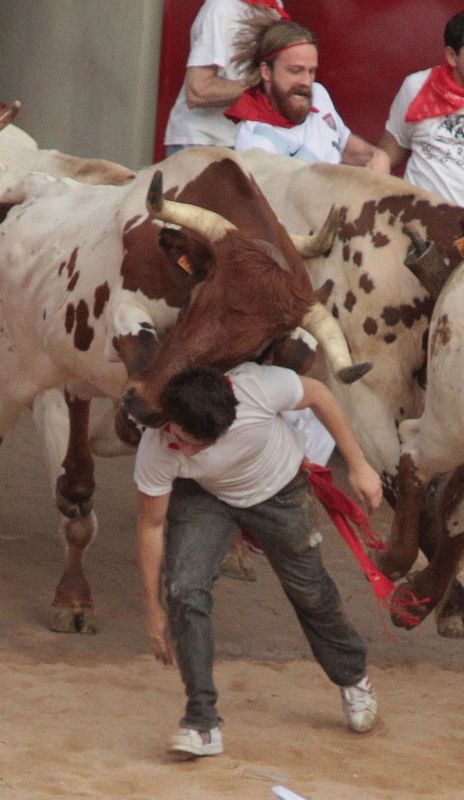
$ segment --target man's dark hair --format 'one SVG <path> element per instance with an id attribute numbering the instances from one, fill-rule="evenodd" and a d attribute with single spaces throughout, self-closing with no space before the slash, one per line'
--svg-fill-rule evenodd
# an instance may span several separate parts
<path id="1" fill-rule="evenodd" d="M 451 18 L 448 21 L 445 27 L 444 34 L 444 42 L 446 47 L 452 48 L 455 53 L 458 53 L 460 49 L 464 46 L 464 11 L 460 11 Z"/>
<path id="2" fill-rule="evenodd" d="M 160 401 L 163 418 L 178 425 L 189 434 L 200 441 L 212 443 L 225 433 L 236 418 L 236 408 L 238 402 L 233 392 L 229 378 L 216 369 L 199 367 L 188 369 L 174 376 L 167 385 L 161 395 Z"/>

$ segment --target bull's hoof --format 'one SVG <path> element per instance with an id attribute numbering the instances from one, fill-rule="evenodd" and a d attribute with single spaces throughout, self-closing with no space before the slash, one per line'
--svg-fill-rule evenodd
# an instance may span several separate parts
<path id="1" fill-rule="evenodd" d="M 229 553 L 224 559 L 221 565 L 221 574 L 227 577 L 247 581 L 257 581 L 257 575 L 250 558 L 246 556 L 239 556 L 233 553 Z"/>
<path id="2" fill-rule="evenodd" d="M 437 614 L 437 630 L 440 635 L 446 638 L 464 638 L 464 588 L 460 582 L 455 579 L 451 584 L 445 601 L 441 606 Z"/>
<path id="3" fill-rule="evenodd" d="M 67 633 L 94 634 L 99 630 L 93 610 L 77 611 L 67 608 L 58 608 L 54 607 L 51 611 L 49 627 L 53 631 Z"/>
<path id="4" fill-rule="evenodd" d="M 391 619 L 394 625 L 398 627 L 410 630 L 418 626 L 428 615 L 432 609 L 427 599 L 421 599 L 416 597 L 413 581 L 407 580 L 397 587 L 394 592 L 392 598 L 390 611 Z"/>
<path id="5" fill-rule="evenodd" d="M 464 638 L 464 621 L 462 615 L 455 613 L 447 615 L 445 614 L 440 614 L 437 619 L 437 631 L 439 635 L 445 638 L 455 639 Z"/>
<path id="6" fill-rule="evenodd" d="M 352 365 L 352 366 L 343 368 L 338 371 L 337 376 L 338 380 L 345 384 L 350 384 L 356 381 L 362 377 L 373 368 L 373 364 L 370 362 L 363 362 L 363 363 Z"/>

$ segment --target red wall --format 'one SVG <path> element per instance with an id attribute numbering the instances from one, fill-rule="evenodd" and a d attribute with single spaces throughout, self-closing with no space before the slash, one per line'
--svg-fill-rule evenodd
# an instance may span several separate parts
<path id="1" fill-rule="evenodd" d="M 406 74 L 440 62 L 443 54 L 443 29 L 448 18 L 464 8 L 461 0 L 285 0 L 285 6 L 294 20 L 318 33 L 320 44 L 318 80 L 325 85 L 345 123 L 356 133 L 373 142 L 377 140 L 382 131 L 394 95 Z M 182 84 L 189 47 L 189 30 L 196 13 L 201 5 L 201 0 L 165 0 L 156 129 L 155 161 L 164 157 L 163 136 L 170 109 Z"/>

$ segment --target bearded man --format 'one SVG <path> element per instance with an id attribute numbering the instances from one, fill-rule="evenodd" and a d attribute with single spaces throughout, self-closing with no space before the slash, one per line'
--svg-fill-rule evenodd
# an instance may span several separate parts
<path id="1" fill-rule="evenodd" d="M 297 157 L 309 162 L 341 163 L 368 167 L 383 173 L 390 173 L 390 160 L 385 152 L 352 133 L 338 114 L 326 89 L 315 81 L 318 64 L 318 40 L 315 34 L 294 22 L 280 20 L 270 24 L 262 19 L 255 19 L 246 24 L 247 31 L 235 44 L 237 52 L 236 63 L 242 69 L 250 86 L 225 113 L 227 118 L 239 124 L 234 148 L 242 151 L 257 147 L 272 153 Z"/>

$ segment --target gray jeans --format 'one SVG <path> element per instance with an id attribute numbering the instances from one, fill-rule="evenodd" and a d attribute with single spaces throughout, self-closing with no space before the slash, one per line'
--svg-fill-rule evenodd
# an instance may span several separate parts
<path id="1" fill-rule="evenodd" d="M 186 714 L 181 721 L 182 726 L 206 731 L 220 722 L 216 709 L 217 693 L 213 680 L 213 664 L 214 646 L 210 614 L 212 606 L 212 587 L 220 572 L 220 565 L 240 527 L 248 529 L 255 535 L 294 609 L 314 656 L 332 681 L 341 686 L 352 686 L 362 679 L 366 671 L 366 649 L 363 641 L 344 616 L 337 588 L 323 566 L 318 546 L 311 546 L 309 539 L 312 524 L 309 491 L 305 477 L 300 472 L 290 483 L 270 499 L 249 508 L 236 508 L 228 505 L 205 491 L 194 481 L 182 479 L 176 481 L 169 505 L 165 563 L 168 610 L 172 633 L 176 644 L 177 658 L 187 696 Z"/>

